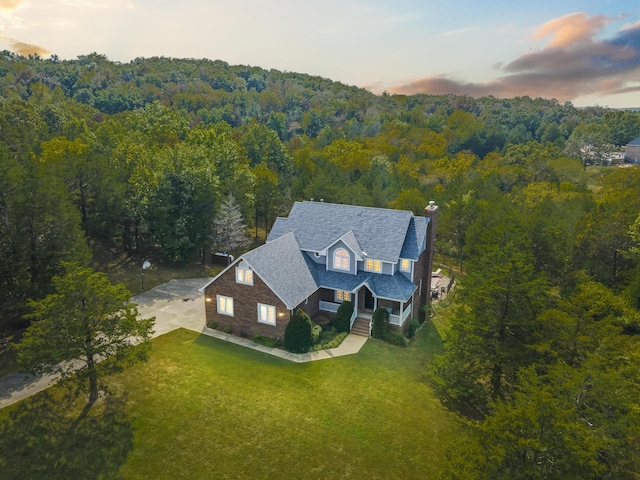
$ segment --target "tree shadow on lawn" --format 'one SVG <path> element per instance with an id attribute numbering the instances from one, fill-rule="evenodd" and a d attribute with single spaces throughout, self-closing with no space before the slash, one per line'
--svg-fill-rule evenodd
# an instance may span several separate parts
<path id="1" fill-rule="evenodd" d="M 45 391 L 12 407 L 7 407 L 8 412 L 0 417 L 0 469 L 3 478 L 20 479 L 118 479 L 123 477 L 119 474 L 120 467 L 126 462 L 128 453 L 133 447 L 133 436 L 132 421 L 127 418 L 125 407 L 126 396 L 104 393 L 93 406 L 86 404 L 86 397 L 78 394 L 68 386 Z"/>

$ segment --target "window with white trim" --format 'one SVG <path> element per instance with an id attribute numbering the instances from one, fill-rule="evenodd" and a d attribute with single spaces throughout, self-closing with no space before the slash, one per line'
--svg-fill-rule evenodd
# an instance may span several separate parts
<path id="1" fill-rule="evenodd" d="M 225 315 L 232 316 L 234 315 L 234 301 L 232 297 L 228 297 L 220 295 L 217 295 L 217 309 L 218 313 Z"/>
<path id="2" fill-rule="evenodd" d="M 350 301 L 351 299 L 351 293 L 347 291 L 337 290 L 335 292 L 335 301 L 337 302 Z"/>
<path id="3" fill-rule="evenodd" d="M 263 304 L 258 303 L 258 322 L 272 325 L 276 325 L 276 311 L 275 306 Z"/>
<path id="4" fill-rule="evenodd" d="M 410 270 L 410 261 L 407 259 L 401 259 L 400 262 L 400 270 L 404 272 L 409 272 Z"/>
<path id="5" fill-rule="evenodd" d="M 334 252 L 333 259 L 333 268 L 337 269 L 349 271 L 350 269 L 350 256 L 348 252 L 343 248 L 339 248 Z"/>
<path id="6" fill-rule="evenodd" d="M 365 261 L 365 270 L 368 271 L 377 272 L 381 272 L 381 261 L 377 260 L 367 259 Z"/>
<path id="7" fill-rule="evenodd" d="M 243 269 L 237 266 L 236 271 L 236 282 L 239 283 L 249 285 L 253 285 L 253 271 L 249 269 Z"/>

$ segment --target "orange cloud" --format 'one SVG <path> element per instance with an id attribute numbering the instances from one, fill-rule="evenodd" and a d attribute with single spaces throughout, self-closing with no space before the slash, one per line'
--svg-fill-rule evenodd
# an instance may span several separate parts
<path id="1" fill-rule="evenodd" d="M 542 25 L 534 35 L 535 40 L 551 36 L 553 37 L 548 46 L 550 48 L 560 48 L 589 41 L 610 22 L 609 18 L 603 15 L 596 15 L 590 18 L 585 12 L 576 12 L 550 21 Z"/>
<path id="2" fill-rule="evenodd" d="M 24 0 L 0 0 L 0 10 L 14 10 L 24 3 Z"/>
<path id="3" fill-rule="evenodd" d="M 41 47 L 18 41 L 12 41 L 10 45 L 10 49 L 15 53 L 24 56 L 34 55 L 43 56 L 49 55 L 51 52 Z"/>

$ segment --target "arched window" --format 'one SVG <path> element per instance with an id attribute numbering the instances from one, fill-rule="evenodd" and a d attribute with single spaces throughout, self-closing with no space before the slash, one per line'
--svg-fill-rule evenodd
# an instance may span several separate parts
<path id="1" fill-rule="evenodd" d="M 350 269 L 350 258 L 349 254 L 345 249 L 339 248 L 334 252 L 333 263 L 333 268 L 337 269 L 349 271 Z"/>

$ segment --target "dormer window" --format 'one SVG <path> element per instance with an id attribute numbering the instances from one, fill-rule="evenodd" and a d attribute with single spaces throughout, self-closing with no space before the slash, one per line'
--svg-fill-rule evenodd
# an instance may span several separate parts
<path id="1" fill-rule="evenodd" d="M 245 268 L 237 267 L 236 270 L 236 282 L 242 284 L 249 285 L 253 285 L 253 271 Z"/>
<path id="2" fill-rule="evenodd" d="M 381 272 L 381 261 L 379 260 L 366 259 L 365 262 L 365 270 L 368 271 L 377 272 Z"/>
<path id="3" fill-rule="evenodd" d="M 334 252 L 333 259 L 333 265 L 334 269 L 349 271 L 350 269 L 350 256 L 348 252 L 343 248 L 339 248 Z"/>
<path id="4" fill-rule="evenodd" d="M 407 259 L 401 259 L 400 262 L 400 270 L 403 272 L 409 272 L 410 270 L 410 261 Z"/>

